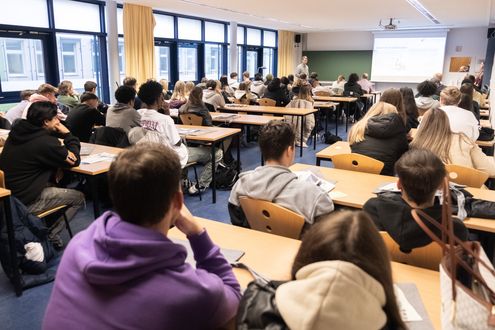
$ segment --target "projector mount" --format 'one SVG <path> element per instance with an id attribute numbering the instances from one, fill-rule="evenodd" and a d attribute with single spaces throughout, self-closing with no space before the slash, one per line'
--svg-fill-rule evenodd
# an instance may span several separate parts
<path id="1" fill-rule="evenodd" d="M 394 18 L 390 18 L 388 24 L 382 24 L 382 19 L 380 19 L 379 23 L 379 27 L 383 28 L 385 30 L 395 30 L 399 27 L 396 25 L 400 23 L 400 21 L 398 19 Z M 396 24 L 394 24 L 394 19 L 396 22 Z"/>

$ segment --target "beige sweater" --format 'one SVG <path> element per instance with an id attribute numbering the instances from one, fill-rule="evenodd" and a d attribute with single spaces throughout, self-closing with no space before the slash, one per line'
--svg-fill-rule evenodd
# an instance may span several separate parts
<path id="1" fill-rule="evenodd" d="M 449 154 L 452 165 L 453 164 L 474 168 L 488 173 L 491 177 L 495 177 L 495 160 L 493 156 L 487 156 L 476 143 L 470 140 L 464 134 L 453 134 Z"/>

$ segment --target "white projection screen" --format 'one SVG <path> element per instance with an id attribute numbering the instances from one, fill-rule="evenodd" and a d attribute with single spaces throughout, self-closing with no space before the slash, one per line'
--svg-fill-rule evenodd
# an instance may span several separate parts
<path id="1" fill-rule="evenodd" d="M 375 82 L 390 82 L 413 83 L 419 82 L 432 77 L 434 73 L 443 71 L 447 30 L 436 30 L 434 31 L 401 31 L 379 32 L 374 33 L 374 41 L 371 76 L 371 80 Z"/>

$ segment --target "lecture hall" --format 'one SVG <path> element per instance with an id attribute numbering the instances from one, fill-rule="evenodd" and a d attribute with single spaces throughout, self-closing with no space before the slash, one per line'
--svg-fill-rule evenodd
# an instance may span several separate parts
<path id="1" fill-rule="evenodd" d="M 284 1 L 154 0 L 3 0 L 0 11 L 0 329 L 319 329 L 495 329 L 495 116 L 491 115 L 495 74 L 495 0 L 451 1 L 419 0 Z"/>

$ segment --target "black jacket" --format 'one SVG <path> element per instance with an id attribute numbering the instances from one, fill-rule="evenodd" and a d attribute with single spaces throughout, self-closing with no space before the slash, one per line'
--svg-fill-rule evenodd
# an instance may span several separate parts
<path id="1" fill-rule="evenodd" d="M 213 126 L 212 119 L 212 118 L 206 106 L 201 107 L 199 106 L 190 106 L 190 105 L 186 103 L 186 104 L 182 105 L 179 110 L 179 114 L 186 114 L 188 113 L 197 115 L 203 118 L 202 122 L 202 126 Z"/>
<path id="2" fill-rule="evenodd" d="M 100 126 L 105 124 L 105 118 L 103 114 L 99 112 L 96 108 L 92 108 L 84 103 L 82 103 L 75 106 L 68 114 L 66 121 L 67 126 L 74 135 L 79 138 L 80 142 L 89 142 L 90 137 L 92 133 L 93 127 L 96 125 Z"/>
<path id="3" fill-rule="evenodd" d="M 363 210 L 370 215 L 378 230 L 387 231 L 392 238 L 400 247 L 403 252 L 408 252 L 413 249 L 427 245 L 433 241 L 430 238 L 415 221 L 411 214 L 411 207 L 404 201 L 399 193 L 394 193 L 389 192 L 379 194 L 377 198 L 372 198 L 365 203 Z M 453 217 L 454 229 L 455 235 L 463 241 L 467 240 L 468 232 L 462 221 Z M 441 222 L 442 206 L 436 201 L 432 207 L 422 210 L 428 215 L 439 222 Z M 426 220 L 422 221 L 437 235 L 441 237 L 440 231 Z"/>
<path id="4" fill-rule="evenodd" d="M 407 131 L 402 119 L 397 113 L 386 114 L 386 115 L 371 117 L 368 121 L 365 133 L 365 140 L 351 145 L 351 152 L 362 154 L 381 161 L 385 164 L 381 174 L 384 175 L 394 175 L 394 163 L 408 150 Z"/>
<path id="5" fill-rule="evenodd" d="M 343 96 L 348 96 L 359 97 L 361 96 L 365 93 L 364 92 L 361 87 L 358 83 L 354 83 L 346 82 L 344 86 Z"/>
<path id="6" fill-rule="evenodd" d="M 47 185 L 50 179 L 57 168 L 69 168 L 70 166 L 66 161 L 69 149 L 77 157 L 76 166 L 80 163 L 80 144 L 78 138 L 70 133 L 64 136 L 53 133 L 44 128 L 35 126 L 31 124 L 26 120 L 20 119 L 13 126 L 0 157 L 0 169 L 4 171 L 6 184 L 7 188 L 11 190 L 13 195 L 19 199 L 25 205 L 29 205 L 40 196 L 41 192 Z M 63 138 L 63 145 L 58 139 Z"/>
<path id="7" fill-rule="evenodd" d="M 276 101 L 276 106 L 285 106 L 289 103 L 289 99 L 288 94 L 282 89 L 280 88 L 273 91 L 269 89 L 267 89 L 266 93 L 265 91 L 264 98 L 268 98 Z"/>

